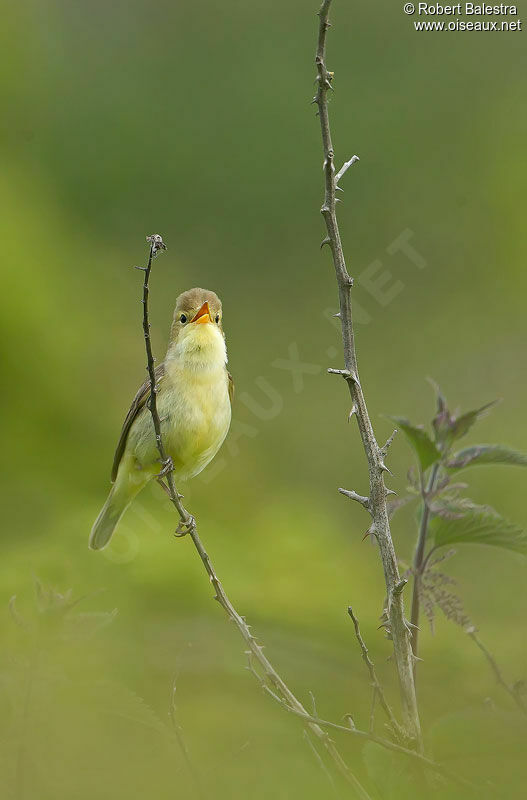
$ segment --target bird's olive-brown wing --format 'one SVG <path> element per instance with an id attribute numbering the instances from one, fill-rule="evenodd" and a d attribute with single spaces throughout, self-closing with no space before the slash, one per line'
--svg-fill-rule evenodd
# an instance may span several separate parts
<path id="1" fill-rule="evenodd" d="M 229 397 L 231 404 L 232 405 L 234 394 L 234 382 L 232 376 L 229 372 L 227 372 L 228 378 L 228 389 Z"/>
<path id="2" fill-rule="evenodd" d="M 137 416 L 144 407 L 150 394 L 150 381 L 148 378 L 140 388 L 134 398 L 124 421 L 119 440 L 115 453 L 112 470 L 111 480 L 114 482 L 117 476 L 118 469 L 125 449 L 129 432 L 133 423 Z M 162 363 L 155 369 L 156 383 L 159 383 L 164 375 L 164 364 Z"/>

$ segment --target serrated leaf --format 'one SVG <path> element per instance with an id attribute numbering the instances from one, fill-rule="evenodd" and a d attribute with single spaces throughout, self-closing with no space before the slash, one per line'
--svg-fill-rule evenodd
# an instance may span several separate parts
<path id="1" fill-rule="evenodd" d="M 416 453 L 422 470 L 424 471 L 435 462 L 439 460 L 442 455 L 428 434 L 423 428 L 414 426 L 406 419 L 401 417 L 389 417 L 403 432 L 409 441 Z"/>
<path id="2" fill-rule="evenodd" d="M 477 505 L 466 500 L 466 510 L 462 517 L 451 519 L 447 519 L 437 516 L 430 521 L 430 536 L 435 548 L 460 543 L 475 543 L 498 547 L 527 555 L 527 533 L 520 527 L 503 517 L 491 507 Z"/>
<path id="3" fill-rule="evenodd" d="M 438 495 L 432 500 L 428 502 L 428 508 L 433 515 L 446 519 L 457 519 L 462 518 L 465 514 L 472 506 L 471 501 L 464 498 L 460 498 L 450 495 Z"/>
<path id="4" fill-rule="evenodd" d="M 451 419 L 448 432 L 445 438 L 448 444 L 451 444 L 465 435 L 479 419 L 483 418 L 498 401 L 493 401 L 477 409 L 467 412 L 456 418 Z"/>
<path id="5" fill-rule="evenodd" d="M 449 460 L 446 465 L 450 470 L 460 470 L 470 466 L 490 464 L 500 464 L 522 466 L 527 466 L 527 454 L 512 449 L 502 445 L 482 444 L 466 448 L 453 455 Z"/>

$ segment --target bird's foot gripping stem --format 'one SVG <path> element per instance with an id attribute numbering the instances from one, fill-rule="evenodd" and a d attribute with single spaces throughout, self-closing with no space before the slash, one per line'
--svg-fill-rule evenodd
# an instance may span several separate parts
<path id="1" fill-rule="evenodd" d="M 177 526 L 176 531 L 174 535 L 177 538 L 181 538 L 185 536 L 194 532 L 196 528 L 196 523 L 195 519 L 193 515 L 189 515 L 186 520 L 181 520 Z"/>
<path id="2" fill-rule="evenodd" d="M 174 466 L 172 458 L 169 455 L 166 460 L 162 464 L 162 468 L 160 472 L 156 475 L 156 479 L 161 479 L 174 470 Z"/>

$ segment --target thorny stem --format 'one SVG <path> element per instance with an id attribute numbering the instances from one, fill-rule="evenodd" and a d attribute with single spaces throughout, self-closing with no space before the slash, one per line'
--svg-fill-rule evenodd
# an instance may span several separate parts
<path id="1" fill-rule="evenodd" d="M 425 564 L 425 551 L 430 515 L 430 511 L 428 503 L 428 497 L 435 487 L 436 480 L 439 469 L 439 464 L 437 463 L 432 467 L 427 486 L 422 488 L 422 499 L 423 503 L 422 512 L 413 564 L 413 587 L 411 617 L 411 644 L 414 657 L 418 657 L 418 643 L 420 607 L 419 591 L 422 574 Z M 414 663 L 414 682 L 416 672 L 417 660 Z"/>
<path id="2" fill-rule="evenodd" d="M 394 591 L 400 580 L 397 560 L 391 536 L 386 503 L 386 490 L 383 473 L 388 470 L 384 463 L 384 453 L 377 443 L 368 412 L 358 372 L 354 338 L 351 301 L 351 287 L 353 282 L 347 271 L 336 214 L 336 192 L 334 154 L 329 121 L 327 94 L 332 88 L 333 74 L 326 68 L 326 36 L 329 25 L 328 17 L 331 0 L 324 0 L 319 13 L 320 22 L 316 55 L 317 79 L 317 92 L 313 102 L 317 104 L 321 129 L 324 157 L 325 195 L 321 211 L 326 224 L 328 243 L 331 249 L 338 287 L 345 369 L 342 374 L 347 383 L 356 414 L 359 430 L 368 464 L 370 491 L 369 499 L 373 521 L 373 529 L 379 545 L 383 566 L 388 602 L 387 609 L 401 693 L 405 726 L 419 751 L 422 747 L 420 724 L 413 675 L 413 658 L 409 633 L 405 619 L 402 593 Z"/>
<path id="3" fill-rule="evenodd" d="M 186 529 L 200 557 L 215 592 L 214 597 L 235 624 L 247 645 L 251 656 L 255 658 L 263 672 L 263 677 L 257 676 L 264 689 L 270 684 L 286 707 L 303 718 L 310 731 L 314 734 L 324 747 L 340 772 L 353 788 L 357 797 L 363 800 L 371 800 L 370 796 L 346 764 L 329 735 L 308 712 L 288 687 L 264 654 L 263 649 L 252 634 L 244 618 L 237 612 L 225 592 L 199 536 L 194 518 L 184 507 L 181 502 L 181 497 L 177 491 L 173 475 L 173 467 L 164 447 L 156 401 L 156 383 L 154 367 L 154 360 L 151 347 L 148 309 L 149 281 L 153 260 L 158 250 L 165 249 L 162 239 L 158 234 L 147 238 L 150 243 L 150 252 L 147 266 L 144 270 L 143 303 L 143 327 L 151 392 L 149 406 L 153 422 L 160 459 L 166 470 L 169 497 L 177 510 L 182 524 Z M 385 746 L 391 748 L 391 743 L 387 741 Z"/>

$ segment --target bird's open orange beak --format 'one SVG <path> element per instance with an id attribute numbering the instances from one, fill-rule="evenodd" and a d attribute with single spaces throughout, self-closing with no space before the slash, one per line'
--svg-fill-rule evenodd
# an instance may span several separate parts
<path id="1" fill-rule="evenodd" d="M 206 300 L 201 307 L 192 319 L 191 322 L 202 323 L 212 322 L 211 314 L 208 302 Z"/>

